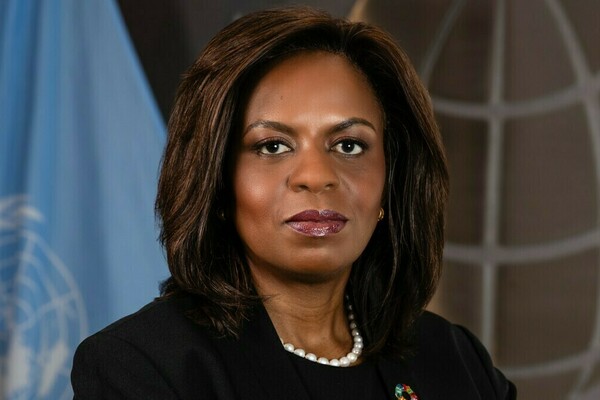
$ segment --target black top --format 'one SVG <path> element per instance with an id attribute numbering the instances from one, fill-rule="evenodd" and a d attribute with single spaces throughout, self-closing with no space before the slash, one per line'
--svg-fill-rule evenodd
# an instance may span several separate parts
<path id="1" fill-rule="evenodd" d="M 486 351 L 473 335 L 463 328 L 451 324 L 439 316 L 426 312 L 418 321 L 417 350 L 414 356 L 403 362 L 383 357 L 361 365 L 332 372 L 332 380 L 323 374 L 315 379 L 317 365 L 303 367 L 301 363 L 310 361 L 295 359 L 283 347 L 264 307 L 258 305 L 251 319 L 244 327 L 238 339 L 216 337 L 187 318 L 184 314 L 198 304 L 192 296 L 153 302 L 136 313 L 122 319 L 82 342 L 75 355 L 71 378 L 76 400 L 108 399 L 181 400 L 203 399 L 236 400 L 296 399 L 301 400 L 324 398 L 344 399 L 346 394 L 337 391 L 347 378 L 336 378 L 333 374 L 352 374 L 357 370 L 376 391 L 378 380 L 384 398 L 396 399 L 395 388 L 410 387 L 420 400 L 516 399 L 514 387 L 494 368 Z M 402 398 L 411 399 L 406 391 Z"/>
<path id="2" fill-rule="evenodd" d="M 358 365 L 349 367 L 336 367 L 319 364 L 289 353 L 289 357 L 300 379 L 310 398 L 314 400 L 326 399 L 363 400 L 385 400 L 390 399 L 390 393 L 385 392 L 385 384 L 380 377 L 375 362 L 368 360 Z"/>

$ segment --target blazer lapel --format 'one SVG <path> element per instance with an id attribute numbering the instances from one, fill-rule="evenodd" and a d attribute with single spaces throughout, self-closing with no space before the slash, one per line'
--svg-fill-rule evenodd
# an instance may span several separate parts
<path id="1" fill-rule="evenodd" d="M 247 322 L 238 340 L 226 340 L 221 343 L 221 349 L 226 365 L 230 365 L 235 387 L 242 387 L 241 392 L 242 399 L 254 400 L 258 398 L 265 399 L 281 399 L 310 400 L 308 395 L 287 353 L 284 349 L 268 315 L 263 305 L 257 306 L 251 320 Z"/>

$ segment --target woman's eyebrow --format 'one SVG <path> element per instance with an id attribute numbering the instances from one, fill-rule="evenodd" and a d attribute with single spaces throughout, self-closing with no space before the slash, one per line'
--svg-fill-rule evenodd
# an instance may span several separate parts
<path id="1" fill-rule="evenodd" d="M 244 131 L 243 135 L 256 128 L 264 128 L 288 134 L 292 134 L 294 133 L 293 129 L 289 126 L 280 122 L 268 120 L 263 120 L 261 119 L 249 124 Z M 374 125 L 366 119 L 357 117 L 352 117 L 334 125 L 329 131 L 333 133 L 342 131 L 356 125 L 363 125 L 368 127 L 375 131 L 377 130 Z"/>
<path id="2" fill-rule="evenodd" d="M 343 121 L 335 125 L 331 130 L 331 132 L 339 132 L 349 128 L 354 125 L 364 125 L 370 128 L 374 131 L 376 131 L 375 127 L 372 123 L 365 119 L 357 117 L 353 117 Z"/>
<path id="3" fill-rule="evenodd" d="M 264 128 L 288 134 L 292 134 L 294 129 L 282 123 L 274 121 L 266 120 L 257 120 L 247 126 L 243 133 L 243 136 L 251 130 L 257 128 Z"/>

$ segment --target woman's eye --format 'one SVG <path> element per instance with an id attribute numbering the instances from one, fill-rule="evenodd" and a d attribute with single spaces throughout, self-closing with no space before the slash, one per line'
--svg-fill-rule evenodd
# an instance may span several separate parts
<path id="1" fill-rule="evenodd" d="M 278 141 L 272 141 L 270 142 L 264 143 L 257 146 L 258 153 L 268 155 L 275 155 L 285 153 L 291 151 L 290 147 L 283 143 Z"/>
<path id="2" fill-rule="evenodd" d="M 341 153 L 345 155 L 356 155 L 360 154 L 365 150 L 364 145 L 356 141 L 352 140 L 342 140 L 333 146 L 333 150 L 337 152 Z"/>

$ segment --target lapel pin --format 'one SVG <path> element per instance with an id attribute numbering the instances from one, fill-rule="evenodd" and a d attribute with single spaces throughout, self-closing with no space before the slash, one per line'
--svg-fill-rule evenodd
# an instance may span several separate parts
<path id="1" fill-rule="evenodd" d="M 411 388 L 410 386 L 403 384 L 398 384 L 395 389 L 395 395 L 397 399 L 408 400 L 418 400 L 418 397 Z"/>

